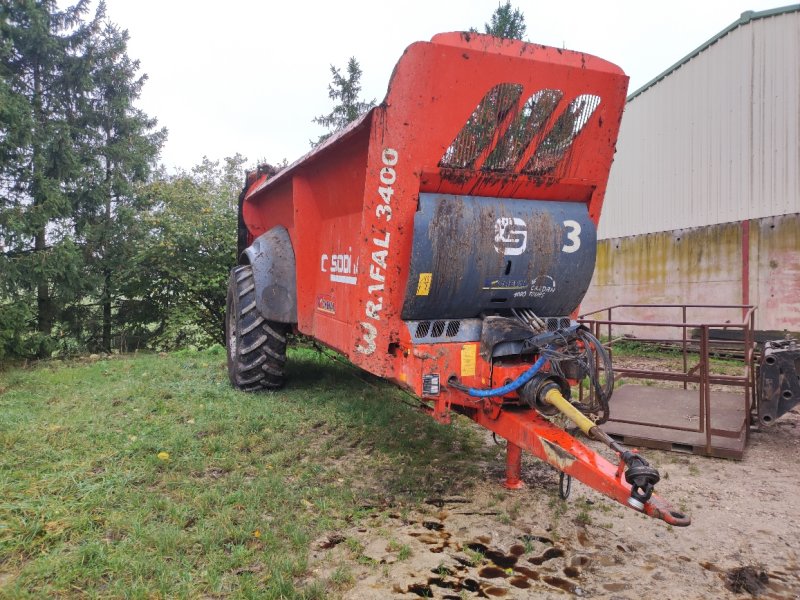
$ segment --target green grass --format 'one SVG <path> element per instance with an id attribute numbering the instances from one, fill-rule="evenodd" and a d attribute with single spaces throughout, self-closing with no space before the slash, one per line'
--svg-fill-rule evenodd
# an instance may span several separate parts
<path id="1" fill-rule="evenodd" d="M 191 598 L 199 597 L 316 598 L 332 595 L 352 584 L 352 575 L 344 566 L 326 581 L 309 581 L 307 559 L 310 542 L 328 531 L 345 528 L 386 503 L 412 503 L 431 493 L 455 493 L 468 486 L 484 453 L 479 436 L 461 421 L 447 428 L 400 402 L 403 394 L 384 382 L 366 383 L 349 368 L 305 349 L 290 350 L 289 385 L 279 393 L 245 394 L 229 388 L 223 349 L 43 365 L 31 369 L 9 368 L 0 374 L 0 598 L 50 597 Z"/>
<path id="2" fill-rule="evenodd" d="M 665 366 L 677 371 L 683 371 L 683 356 L 681 347 L 667 348 L 662 345 L 650 344 L 633 340 L 620 340 L 613 344 L 612 349 L 614 358 L 642 358 L 657 359 L 664 362 Z M 744 361 L 740 359 L 715 356 L 712 350 L 709 356 L 710 373 L 726 375 L 744 375 Z M 690 368 L 699 362 L 699 354 L 690 350 L 687 354 L 687 363 Z"/>

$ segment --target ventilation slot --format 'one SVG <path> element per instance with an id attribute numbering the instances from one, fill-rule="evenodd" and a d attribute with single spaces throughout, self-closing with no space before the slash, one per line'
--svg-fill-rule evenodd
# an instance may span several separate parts
<path id="1" fill-rule="evenodd" d="M 446 333 L 446 337 L 453 337 L 457 335 L 460 329 L 460 321 L 455 320 L 451 321 L 447 324 Z"/>
<path id="2" fill-rule="evenodd" d="M 491 153 L 482 167 L 483 171 L 513 171 L 533 139 L 541 134 L 542 127 L 551 116 L 563 95 L 560 90 L 544 89 L 535 93 L 525 104 L 522 110 L 516 117 L 505 133 L 502 139 Z"/>
<path id="3" fill-rule="evenodd" d="M 549 133 L 537 148 L 535 153 L 522 171 L 535 176 L 545 175 L 552 172 L 567 152 L 600 103 L 600 96 L 585 94 L 575 98 L 558 118 Z"/>
<path id="4" fill-rule="evenodd" d="M 417 326 L 415 333 L 415 337 L 422 338 L 427 336 L 430 329 L 431 323 L 430 321 L 420 321 Z"/>
<path id="5" fill-rule="evenodd" d="M 459 320 L 438 320 L 436 321 L 421 321 L 417 323 L 413 330 L 415 339 L 422 340 L 426 338 L 439 338 L 444 337 L 449 338 L 453 338 L 458 336 L 462 329 L 462 322 Z"/>
<path id="6" fill-rule="evenodd" d="M 431 332 L 431 337 L 436 338 L 441 337 L 445 330 L 445 321 L 434 321 L 433 326 Z"/>
<path id="7" fill-rule="evenodd" d="M 561 329 L 565 329 L 571 326 L 571 321 L 569 317 L 550 317 L 544 319 L 548 331 L 557 331 Z"/>
<path id="8" fill-rule="evenodd" d="M 502 83 L 492 88 L 484 97 L 475 109 L 464 127 L 458 134 L 448 148 L 439 163 L 440 167 L 461 169 L 472 168 L 476 160 L 487 147 L 496 134 L 500 123 L 505 120 L 512 108 L 516 106 L 522 92 L 522 85 L 509 83 Z"/>

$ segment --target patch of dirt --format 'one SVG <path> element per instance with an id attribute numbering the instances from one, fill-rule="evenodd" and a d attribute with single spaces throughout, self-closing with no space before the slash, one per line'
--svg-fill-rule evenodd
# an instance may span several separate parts
<path id="1" fill-rule="evenodd" d="M 0 592 L 16 578 L 16 574 L 9 572 L 0 571 Z"/>
<path id="2" fill-rule="evenodd" d="M 729 570 L 726 575 L 726 581 L 729 589 L 734 592 L 740 592 L 745 591 L 754 596 L 758 596 L 762 593 L 769 582 L 769 575 L 759 567 L 755 566 L 744 566 Z"/>
<path id="3" fill-rule="evenodd" d="M 792 410 L 768 430 L 753 433 L 742 462 L 642 449 L 643 455 L 659 469 L 662 479 L 656 492 L 694 519 L 689 528 L 673 528 L 618 504 L 574 480 L 570 499 L 564 503 L 557 496 L 558 476 L 550 467 L 526 455 L 523 467 L 524 490 L 510 491 L 500 486 L 503 464 L 493 465 L 482 483 L 464 495 L 462 482 L 453 482 L 452 490 L 415 507 L 382 507 L 348 530 L 332 532 L 311 545 L 309 580 L 325 581 L 344 564 L 353 574 L 353 584 L 341 594 L 344 598 L 367 599 L 430 597 L 444 599 L 475 598 L 588 597 L 620 600 L 653 597 L 687 600 L 699 598 L 800 598 L 800 496 L 797 492 L 800 479 L 800 414 Z"/>

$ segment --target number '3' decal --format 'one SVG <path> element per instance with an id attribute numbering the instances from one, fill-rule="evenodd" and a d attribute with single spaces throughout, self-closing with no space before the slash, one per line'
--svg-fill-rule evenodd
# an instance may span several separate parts
<path id="1" fill-rule="evenodd" d="M 577 221 L 573 220 L 566 220 L 562 222 L 567 229 L 567 234 L 568 244 L 563 245 L 562 252 L 569 253 L 576 252 L 580 247 L 581 243 L 580 239 L 581 227 Z"/>

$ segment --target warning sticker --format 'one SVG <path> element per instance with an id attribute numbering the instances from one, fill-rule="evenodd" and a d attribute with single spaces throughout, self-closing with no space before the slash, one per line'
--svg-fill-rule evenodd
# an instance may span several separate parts
<path id="1" fill-rule="evenodd" d="M 432 277 L 432 273 L 420 273 L 419 278 L 416 294 L 418 296 L 427 296 L 429 295 Z"/>
<path id="2" fill-rule="evenodd" d="M 461 353 L 461 377 L 467 377 L 474 376 L 476 371 L 476 366 L 477 344 L 466 344 L 462 346 Z"/>

